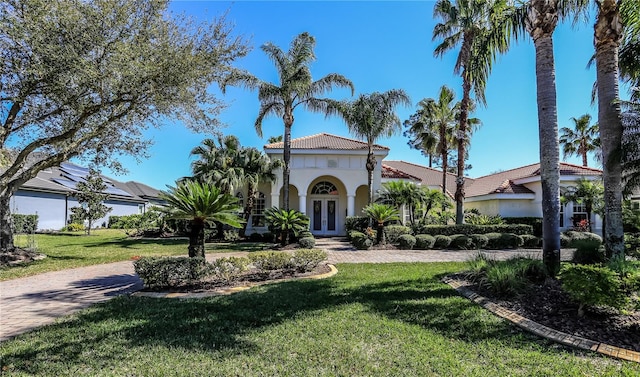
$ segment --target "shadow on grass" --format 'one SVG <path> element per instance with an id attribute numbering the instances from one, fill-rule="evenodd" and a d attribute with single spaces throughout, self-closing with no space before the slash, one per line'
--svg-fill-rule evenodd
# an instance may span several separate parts
<path id="1" fill-rule="evenodd" d="M 269 285 L 232 295 L 196 300 L 158 299 L 123 296 L 95 306 L 72 319 L 43 329 L 41 338 L 57 338 L 55 342 L 38 341 L 38 347 L 15 347 L 21 351 L 6 356 L 11 360 L 29 360 L 41 353 L 49 354 L 65 363 L 82 363 L 82 352 L 110 341 L 116 343 L 104 357 L 106 362 L 113 358 L 124 357 L 131 347 L 162 345 L 166 347 L 213 352 L 229 352 L 236 354 L 257 352 L 259 345 L 247 340 L 247 333 L 309 315 L 321 315 L 325 311 L 339 310 L 343 307 L 356 304 L 368 311 L 391 319 L 418 326 L 448 338 L 473 343 L 488 339 L 498 340 L 510 347 L 527 347 L 535 338 L 523 335 L 505 322 L 489 318 L 478 306 L 459 296 L 455 291 L 439 280 L 447 266 L 427 276 L 420 276 L 419 266 L 412 266 L 411 276 L 395 277 L 393 269 L 399 274 L 405 272 L 402 265 L 373 266 L 361 271 L 342 265 L 346 271 L 330 279 L 311 281 L 294 281 Z M 30 363 L 28 373 L 44 372 L 44 363 Z M 93 328 L 99 328 L 100 336 L 93 336 Z M 106 282 L 93 282 L 101 286 Z"/>
<path id="2" fill-rule="evenodd" d="M 206 252 L 214 253 L 235 252 L 256 252 L 266 250 L 271 250 L 273 246 L 273 243 L 253 242 L 237 242 L 233 243 L 229 242 L 221 242 L 219 243 L 215 242 L 213 243 L 206 243 L 205 248 Z"/>
<path id="3" fill-rule="evenodd" d="M 183 238 L 172 238 L 160 239 L 156 238 L 152 239 L 138 238 L 127 238 L 125 239 L 113 240 L 109 240 L 101 242 L 86 243 L 88 244 L 84 245 L 89 248 L 93 248 L 111 246 L 116 246 L 124 248 L 130 248 L 134 247 L 138 245 L 153 246 L 172 246 L 181 245 L 188 246 L 188 240 Z"/>

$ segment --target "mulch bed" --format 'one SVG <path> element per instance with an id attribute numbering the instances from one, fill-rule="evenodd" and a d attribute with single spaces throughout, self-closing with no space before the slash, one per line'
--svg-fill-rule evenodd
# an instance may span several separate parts
<path id="1" fill-rule="evenodd" d="M 458 280 L 467 282 L 467 288 L 501 306 L 538 323 L 563 332 L 619 347 L 640 352 L 640 310 L 623 313 L 607 308 L 587 308 L 583 317 L 577 316 L 578 306 L 562 289 L 558 280 L 548 279 L 542 284 L 532 285 L 522 293 L 512 298 L 496 297 L 490 290 L 466 280 L 464 275 L 460 274 L 453 277 Z"/>
<path id="2" fill-rule="evenodd" d="M 46 255 L 42 254 L 26 249 L 17 248 L 11 252 L 4 252 L 0 253 L 0 267 L 11 266 L 29 263 L 36 260 L 40 260 L 46 258 Z"/>

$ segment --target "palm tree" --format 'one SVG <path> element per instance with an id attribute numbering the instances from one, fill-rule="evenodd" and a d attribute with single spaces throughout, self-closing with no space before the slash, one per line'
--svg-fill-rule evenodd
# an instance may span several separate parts
<path id="1" fill-rule="evenodd" d="M 454 103 L 456 94 L 446 86 L 441 86 L 437 101 L 432 98 L 426 98 L 417 103 L 420 108 L 412 119 L 404 122 L 407 129 L 404 135 L 414 137 L 410 144 L 416 148 L 431 147 L 439 156 L 442 162 L 442 192 L 446 194 L 446 178 L 448 170 L 448 163 L 449 153 L 455 146 L 459 120 L 461 102 Z M 466 144 L 465 148 L 469 146 L 471 133 L 480 125 L 480 119 L 470 117 L 467 121 L 467 129 L 468 137 L 464 138 Z M 475 110 L 475 102 L 470 100 L 470 111 Z"/>
<path id="2" fill-rule="evenodd" d="M 412 225 L 415 224 L 415 215 L 417 207 L 426 201 L 425 191 L 421 187 L 414 183 L 406 181 L 390 181 L 382 184 L 382 187 L 379 193 L 378 201 L 387 204 L 391 204 L 400 210 L 403 206 L 409 211 L 409 220 Z"/>
<path id="3" fill-rule="evenodd" d="M 531 0 L 522 4 L 513 15 L 513 26 L 516 33 L 524 29 L 530 35 L 533 40 L 536 53 L 536 74 L 539 139 L 540 171 L 542 190 L 543 233 L 543 261 L 549 273 L 553 276 L 557 273 L 560 267 L 560 187 L 559 150 L 555 72 L 555 64 L 552 37 L 559 19 L 563 19 L 579 10 L 584 8 L 589 0 Z"/>
<path id="4" fill-rule="evenodd" d="M 597 151 L 599 147 L 599 141 L 595 141 L 598 137 L 598 124 L 591 124 L 591 115 L 585 114 L 578 118 L 572 117 L 573 129 L 566 127 L 562 127 L 560 130 L 561 133 L 559 142 L 563 150 L 563 158 L 565 161 L 568 156 L 577 155 L 582 157 L 582 165 L 588 167 L 587 154 L 589 152 Z"/>
<path id="5" fill-rule="evenodd" d="M 294 110 L 301 105 L 311 111 L 323 111 L 322 100 L 315 97 L 330 90 L 335 86 L 349 88 L 353 96 L 354 88 L 352 82 L 343 76 L 335 73 L 331 73 L 316 81 L 312 80 L 310 66 L 315 57 L 313 50 L 315 45 L 315 39 L 305 31 L 292 41 L 288 53 L 271 43 L 263 44 L 261 48 L 276 66 L 279 75 L 280 85 L 263 81 L 247 72 L 239 71 L 234 71 L 221 82 L 221 89 L 224 94 L 228 85 L 240 85 L 250 89 L 257 89 L 261 106 L 255 124 L 256 133 L 262 138 L 262 120 L 269 115 L 276 115 L 282 117 L 284 124 L 284 133 L 283 201 L 285 210 L 289 210 L 289 186 L 291 142 L 291 129 L 294 122 Z"/>
<path id="6" fill-rule="evenodd" d="M 621 0 L 596 0 L 598 12 L 594 29 L 594 37 L 597 83 L 598 120 L 603 159 L 603 181 L 605 189 L 604 204 L 606 236 L 604 240 L 605 248 L 608 256 L 618 258 L 624 258 L 624 245 L 622 211 L 622 163 L 621 159 L 623 127 L 619 97 L 619 81 L 618 52 L 623 36 L 623 28 L 620 10 Z"/>
<path id="7" fill-rule="evenodd" d="M 601 183 L 597 181 L 593 181 L 583 178 L 578 180 L 576 186 L 567 188 L 563 195 L 563 199 L 568 202 L 572 202 L 584 204 L 587 215 L 588 227 L 590 233 L 592 230 L 591 216 L 594 209 L 600 207 L 603 199 L 604 189 Z"/>
<path id="8" fill-rule="evenodd" d="M 399 212 L 397 209 L 392 206 L 384 204 L 372 203 L 363 209 L 363 212 L 373 220 L 377 225 L 377 231 L 376 242 L 379 244 L 385 244 L 384 225 L 387 222 L 392 221 L 396 221 L 400 219 Z"/>
<path id="9" fill-rule="evenodd" d="M 207 139 L 203 140 L 202 145 L 195 147 L 190 154 L 194 156 L 198 156 L 198 159 L 192 162 L 192 170 L 195 179 L 204 182 L 210 182 L 214 183 L 226 193 L 230 193 L 241 183 L 244 172 L 235 163 L 241 150 L 240 142 L 236 136 L 231 135 L 229 136 L 219 136 L 217 140 L 211 139 Z"/>
<path id="10" fill-rule="evenodd" d="M 324 110 L 327 115 L 338 115 L 344 120 L 353 136 L 366 140 L 368 148 L 366 167 L 368 174 L 368 204 L 373 203 L 373 172 L 377 163 L 374 153 L 374 144 L 379 138 L 392 136 L 401 130 L 401 122 L 394 109 L 399 105 L 411 106 L 411 102 L 404 90 L 394 89 L 382 93 L 362 94 L 354 101 L 344 101 L 326 100 Z"/>
<path id="11" fill-rule="evenodd" d="M 308 216 L 296 210 L 287 210 L 271 207 L 265 211 L 265 217 L 270 226 L 274 231 L 278 231 L 280 234 L 281 244 L 286 246 L 289 242 L 290 233 L 297 237 L 301 232 L 308 231 L 310 220 Z"/>
<path id="12" fill-rule="evenodd" d="M 442 42 L 435 48 L 434 55 L 440 57 L 460 44 L 460 51 L 454 68 L 454 72 L 461 75 L 463 93 L 460 105 L 459 125 L 457 135 L 458 145 L 456 191 L 455 195 L 456 203 L 456 223 L 462 224 L 464 220 L 464 174 L 467 139 L 468 116 L 471 100 L 470 93 L 473 88 L 477 102 L 485 104 L 484 90 L 492 65 L 497 53 L 507 51 L 510 37 L 509 18 L 504 17 L 507 6 L 506 0 L 488 0 L 484 1 L 468 0 L 438 0 L 434 8 L 434 16 L 441 19 L 442 23 L 437 24 L 434 28 L 433 35 L 434 40 L 441 38 Z"/>
<path id="13" fill-rule="evenodd" d="M 244 174 L 243 181 L 246 186 L 247 192 L 247 197 L 244 210 L 244 220 L 245 222 L 240 235 L 244 237 L 250 216 L 253 211 L 258 185 L 262 182 L 273 182 L 276 178 L 274 171 L 281 167 L 281 160 L 272 160 L 266 155 L 255 148 L 243 148 L 239 156 L 238 164 L 241 168 Z"/>
<path id="14" fill-rule="evenodd" d="M 191 231 L 189 237 L 189 257 L 205 257 L 204 246 L 204 231 L 207 221 L 214 221 L 237 228 L 241 227 L 241 221 L 237 215 L 238 208 L 236 198 L 223 192 L 217 187 L 210 183 L 204 183 L 196 181 L 186 181 L 180 183 L 175 187 L 168 186 L 169 190 L 161 192 L 160 197 L 167 202 L 166 212 L 169 218 L 191 220 Z"/>

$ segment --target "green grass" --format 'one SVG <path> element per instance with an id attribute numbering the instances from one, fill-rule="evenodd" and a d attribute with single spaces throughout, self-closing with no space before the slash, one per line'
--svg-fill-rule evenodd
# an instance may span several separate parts
<path id="1" fill-rule="evenodd" d="M 61 320 L 54 324 L 0 344 L 0 357 L 3 372 L 8 375 L 139 376 L 519 376 L 636 376 L 640 374 L 640 365 L 611 359 L 593 353 L 565 348 L 523 332 L 458 295 L 439 280 L 444 274 L 464 269 L 463 263 L 347 264 L 338 266 L 339 274 L 331 278 L 317 281 L 297 281 L 263 286 L 229 296 L 186 301 L 122 296 Z"/>

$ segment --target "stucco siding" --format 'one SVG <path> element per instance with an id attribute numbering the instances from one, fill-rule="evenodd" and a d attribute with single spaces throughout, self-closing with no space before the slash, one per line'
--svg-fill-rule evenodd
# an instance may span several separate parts
<path id="1" fill-rule="evenodd" d="M 58 230 L 65 226 L 65 194 L 59 194 L 18 190 L 11 198 L 10 204 L 11 212 L 18 214 L 38 214 L 38 229 L 41 230 L 47 229 Z M 70 206 L 76 203 L 73 198 L 69 198 Z"/>

